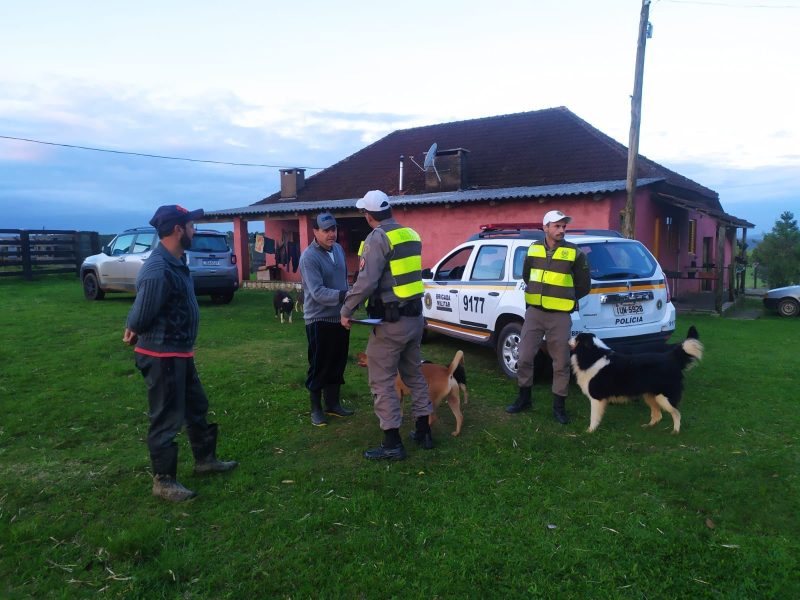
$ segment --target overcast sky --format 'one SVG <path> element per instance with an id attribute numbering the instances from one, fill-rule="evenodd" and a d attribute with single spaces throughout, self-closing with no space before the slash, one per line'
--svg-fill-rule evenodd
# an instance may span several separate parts
<path id="1" fill-rule="evenodd" d="M 226 0 L 92 1 L 0 0 L 0 136 L 194 159 L 271 165 L 267 167 L 226 166 L 129 156 L 0 139 L 0 228 L 58 228 L 109 232 L 146 223 L 158 205 L 175 202 L 209 210 L 249 205 L 278 190 L 278 167 L 328 167 L 395 129 L 563 106 L 627 146 L 640 0 L 407 1 L 401 2 Z M 725 211 L 757 224 L 751 236 L 770 230 L 782 211 L 791 210 L 800 219 L 800 77 L 796 40 L 800 25 L 800 0 L 659 0 L 650 5 L 653 38 L 647 42 L 640 147 L 640 153 L 718 192 Z"/>

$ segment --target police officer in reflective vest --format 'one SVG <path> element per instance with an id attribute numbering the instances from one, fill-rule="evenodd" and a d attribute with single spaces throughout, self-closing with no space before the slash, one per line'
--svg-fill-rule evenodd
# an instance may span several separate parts
<path id="1" fill-rule="evenodd" d="M 421 360 L 420 346 L 424 325 L 422 314 L 421 240 L 414 230 L 402 226 L 392 218 L 392 210 L 385 192 L 375 190 L 367 193 L 356 205 L 373 229 L 365 240 L 361 254 L 357 280 L 346 296 L 340 313 L 342 325 L 349 328 L 352 315 L 361 303 L 366 302 L 369 317 L 382 319 L 381 323 L 372 329 L 367 348 L 369 383 L 373 395 L 374 409 L 383 431 L 383 442 L 377 447 L 363 452 L 366 459 L 404 460 L 406 455 L 399 431 L 402 421 L 401 403 L 395 387 L 397 373 L 412 393 L 412 413 L 416 421 L 411 438 L 426 450 L 434 446 L 428 419 L 432 409 L 427 383 L 420 369 Z"/>
<path id="2" fill-rule="evenodd" d="M 570 374 L 569 340 L 571 331 L 571 312 L 578 309 L 578 301 L 590 292 L 591 281 L 586 257 L 577 246 L 564 240 L 566 229 L 571 218 L 559 210 L 547 212 L 543 220 L 544 240 L 531 243 L 523 267 L 523 278 L 526 284 L 525 292 L 526 312 L 520 340 L 518 370 L 518 398 L 505 409 L 510 413 L 520 412 L 531 407 L 531 391 L 534 375 L 534 359 L 543 341 L 553 362 L 553 416 L 561 424 L 568 423 L 565 404 Z"/>

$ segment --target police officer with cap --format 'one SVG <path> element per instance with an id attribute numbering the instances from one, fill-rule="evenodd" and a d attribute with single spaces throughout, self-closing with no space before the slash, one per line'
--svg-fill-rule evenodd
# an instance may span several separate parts
<path id="1" fill-rule="evenodd" d="M 553 210 L 546 213 L 543 220 L 544 240 L 532 242 L 523 265 L 523 279 L 526 285 L 525 290 L 526 313 L 520 337 L 518 371 L 517 375 L 519 391 L 516 401 L 505 409 L 510 413 L 517 413 L 532 407 L 531 392 L 534 375 L 534 357 L 544 341 L 553 363 L 553 417 L 561 424 L 569 423 L 565 405 L 570 375 L 569 339 L 571 332 L 571 313 L 578 308 L 578 301 L 590 292 L 591 282 L 586 256 L 576 245 L 564 240 L 567 226 L 572 219 L 559 210 Z"/>
<path id="2" fill-rule="evenodd" d="M 369 317 L 382 319 L 381 323 L 373 328 L 367 347 L 369 382 L 374 402 L 374 409 L 383 431 L 383 441 L 378 447 L 364 451 L 364 457 L 373 460 L 404 460 L 406 454 L 399 431 L 402 421 L 402 407 L 394 383 L 398 372 L 411 393 L 415 428 L 410 437 L 423 448 L 432 449 L 434 445 L 428 420 L 432 410 L 427 383 L 420 369 L 421 360 L 420 345 L 424 326 L 421 298 L 424 290 L 421 274 L 421 239 L 415 231 L 399 224 L 393 217 L 387 195 L 383 191 L 374 190 L 367 193 L 356 205 L 373 229 L 365 239 L 360 260 L 358 277 L 353 287 L 347 294 L 340 312 L 342 326 L 349 328 L 352 315 L 360 304 L 366 301 Z"/>

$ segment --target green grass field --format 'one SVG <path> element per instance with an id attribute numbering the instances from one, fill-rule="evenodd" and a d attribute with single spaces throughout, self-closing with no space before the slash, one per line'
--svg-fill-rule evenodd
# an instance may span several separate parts
<path id="1" fill-rule="evenodd" d="M 681 435 L 673 437 L 668 416 L 654 431 L 639 428 L 650 416 L 644 403 L 610 407 L 598 432 L 587 435 L 589 403 L 573 385 L 567 403 L 573 422 L 562 428 L 551 419 L 549 383 L 536 382 L 533 412 L 507 416 L 503 409 L 515 396 L 515 383 L 500 376 L 492 351 L 436 336 L 422 348 L 427 359 L 448 363 L 457 348 L 465 350 L 470 396 L 461 437 L 452 438 L 453 415 L 442 405 L 434 431 L 438 448 L 425 452 L 408 443 L 409 460 L 391 464 L 365 462 L 360 452 L 381 440 L 364 371 L 350 358 L 344 401 L 358 412 L 323 429 L 310 427 L 305 389 L 306 349 L 303 321 L 282 325 L 274 318 L 269 291 L 244 290 L 226 307 L 201 299 L 202 322 L 196 361 L 220 429 L 220 457 L 240 460 L 240 469 L 219 477 L 194 477 L 186 438 L 182 434 L 179 478 L 200 497 L 176 506 L 150 497 L 145 386 L 121 337 L 132 296 L 124 294 L 93 303 L 84 300 L 77 278 L 53 276 L 30 282 L 0 280 L 0 598 L 800 598 L 800 484 L 797 344 L 800 322 L 766 315 L 753 321 L 705 316 L 679 317 L 680 335 L 694 322 L 706 347 L 706 359 L 687 375 Z M 366 345 L 368 329 L 353 327 L 351 358 Z"/>

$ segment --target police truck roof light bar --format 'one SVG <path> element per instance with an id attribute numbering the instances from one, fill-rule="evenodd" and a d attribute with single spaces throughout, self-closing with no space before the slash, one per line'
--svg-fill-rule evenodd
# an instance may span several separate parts
<path id="1" fill-rule="evenodd" d="M 518 230 L 533 229 L 541 229 L 543 225 L 541 222 L 532 222 L 528 223 L 502 223 L 484 224 L 479 226 L 482 231 Z"/>

